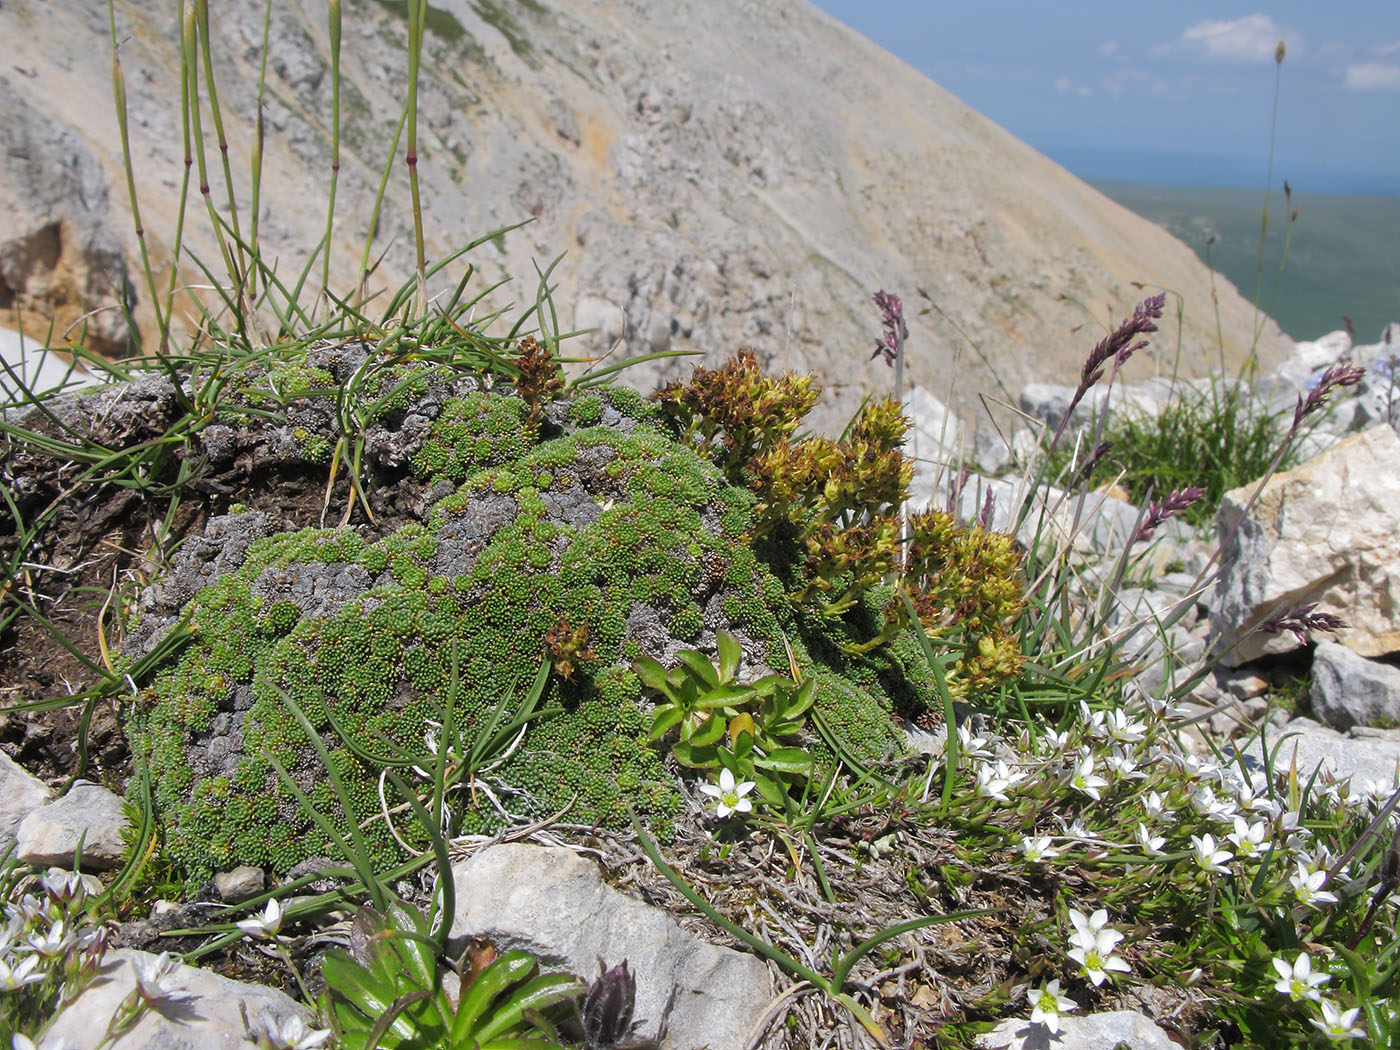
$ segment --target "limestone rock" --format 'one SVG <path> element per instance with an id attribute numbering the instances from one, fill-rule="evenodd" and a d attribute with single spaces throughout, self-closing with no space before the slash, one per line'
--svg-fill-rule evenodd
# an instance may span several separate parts
<path id="1" fill-rule="evenodd" d="M 265 875 L 262 869 L 251 865 L 241 865 L 228 872 L 224 872 L 214 875 L 214 888 L 223 902 L 231 904 L 237 904 L 255 897 L 264 892 L 266 883 Z"/>
<path id="2" fill-rule="evenodd" d="M 1211 622 L 1215 647 L 1233 667 L 1269 653 L 1289 652 L 1300 644 L 1290 632 L 1268 635 L 1251 631 L 1282 608 L 1317 602 L 1317 612 L 1338 615 L 1351 626 L 1338 634 L 1339 642 L 1363 656 L 1378 656 L 1400 649 L 1400 625 L 1394 617 L 1400 598 L 1400 437 L 1388 426 L 1378 426 L 1345 440 L 1318 457 L 1270 480 L 1253 506 L 1247 509 L 1253 486 L 1232 490 L 1223 498 L 1218 518 L 1220 534 L 1229 537 L 1212 603 Z"/>
<path id="3" fill-rule="evenodd" d="M 1065 1013 L 1059 1017 L 1059 1031 L 1053 1034 L 1042 1024 L 1032 1024 L 1024 1019 L 1008 1019 L 988 1033 L 978 1037 L 978 1044 L 988 1050 L 1116 1050 L 1122 1046 L 1130 1050 L 1174 1050 L 1177 1046 L 1166 1032 L 1144 1015 L 1134 1011 L 1109 1011 L 1081 1017 Z"/>
<path id="4" fill-rule="evenodd" d="M 1400 668 L 1367 659 L 1336 643 L 1324 642 L 1318 645 L 1313 658 L 1313 684 L 1310 695 L 1313 711 L 1323 723 L 1333 728 L 1344 731 L 1356 725 L 1392 728 L 1400 724 Z"/>
<path id="5" fill-rule="evenodd" d="M 73 1050 L 171 1050 L 256 1050 L 258 1035 L 270 1025 L 284 1026 L 299 1018 L 305 1027 L 312 1021 L 311 1013 L 278 990 L 234 981 L 202 969 L 182 965 L 174 972 L 175 995 L 158 1009 L 144 1009 L 136 1023 L 110 1042 L 104 1042 L 108 1022 L 137 984 L 133 963 L 138 959 L 152 960 L 148 953 L 121 949 L 108 952 L 99 978 L 55 1018 L 40 1047 Z"/>
<path id="6" fill-rule="evenodd" d="M 627 959 L 637 977 L 636 1018 L 648 1021 L 639 1031 L 649 1035 L 657 1029 L 674 988 L 674 1002 L 669 1018 L 670 1044 L 675 1050 L 737 1050 L 771 998 L 768 970 L 757 957 L 702 942 L 681 928 L 668 914 L 608 887 L 594 864 L 566 849 L 506 843 L 486 848 L 452 867 L 457 901 L 450 936 L 458 940 L 475 935 L 487 935 L 499 949 L 522 948 L 535 954 L 546 969 L 565 969 L 591 979 L 597 974 L 598 956 L 611 966 Z"/>
<path id="7" fill-rule="evenodd" d="M 47 787 L 12 760 L 8 755 L 0 751 L 0 851 L 13 840 L 22 821 L 33 812 L 49 802 L 50 793 Z"/>
<path id="8" fill-rule="evenodd" d="M 1320 766 L 1338 780 L 1350 779 L 1352 794 L 1363 793 L 1383 798 L 1393 791 L 1400 780 L 1400 731 L 1354 728 L 1344 735 L 1309 718 L 1293 718 L 1283 726 L 1268 726 L 1258 739 L 1251 741 L 1248 758 L 1263 769 L 1263 748 L 1278 749 L 1273 768 L 1280 772 L 1286 771 L 1296 762 L 1300 783 L 1305 783 Z"/>
<path id="9" fill-rule="evenodd" d="M 83 867 L 106 871 L 120 866 L 123 856 L 122 831 L 127 825 L 120 797 L 100 785 L 79 779 L 62 798 L 30 813 L 20 824 L 16 834 L 17 856 L 23 863 L 37 865 L 56 865 L 71 869 L 81 841 Z"/>

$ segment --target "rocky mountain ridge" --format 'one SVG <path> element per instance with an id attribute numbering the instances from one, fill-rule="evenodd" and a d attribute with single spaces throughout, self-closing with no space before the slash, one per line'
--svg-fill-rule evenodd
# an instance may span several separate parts
<path id="1" fill-rule="evenodd" d="M 474 236 L 526 218 L 536 222 L 473 253 L 482 283 L 513 274 L 518 282 L 494 297 L 533 302 L 533 267 L 565 253 L 555 273 L 561 326 L 601 330 L 578 345 L 597 352 L 620 339 L 613 359 L 664 349 L 697 349 L 712 363 L 749 344 L 769 367 L 816 372 L 829 387 L 819 427 L 840 426 L 866 393 L 890 389 L 888 370 L 868 356 L 879 322 L 869 294 L 882 287 L 905 297 L 911 317 L 909 376 L 975 419 L 977 394 L 1075 376 L 1086 339 L 1113 324 L 1147 288 L 1169 288 L 1183 305 L 1158 342 L 1169 350 L 1131 375 L 1172 370 L 1177 345 L 1186 374 L 1241 357 L 1255 341 L 1256 311 L 1168 234 L 1121 208 L 804 0 L 688 0 L 673 4 L 563 0 L 505 5 L 449 0 L 430 8 L 420 84 L 420 151 L 430 257 L 440 257 Z M 52 313 L 66 324 L 82 306 L 110 306 L 137 268 L 112 105 L 107 8 L 96 0 L 16 1 L 0 8 L 0 32 L 29 46 L 0 82 L 8 164 L 0 178 L 0 304 L 25 310 L 30 334 Z M 324 231 L 331 126 L 328 34 L 320 6 L 292 0 L 274 5 L 268 34 L 261 239 L 284 273 L 299 267 Z M 344 4 L 342 154 L 331 282 L 342 291 L 352 283 L 406 86 L 403 5 L 357 0 Z M 177 28 L 166 12 L 119 3 L 115 14 L 145 228 L 157 262 L 168 260 L 183 169 Z M 254 6 L 216 12 L 214 58 L 240 207 L 245 208 L 264 26 Z M 388 250 L 381 274 L 396 283 L 411 271 L 412 223 L 401 166 L 381 216 L 374 252 Z M 108 353 L 122 349 L 120 314 L 110 309 L 92 321 L 91 342 Z M 692 358 L 631 370 L 638 385 L 689 372 Z M 1287 339 L 1264 319 L 1257 344 L 1266 361 L 1286 351 Z M 187 239 L 205 209 L 192 186 Z M 938 308 L 916 317 L 922 288 Z M 201 258 L 218 258 L 208 241 L 194 237 Z M 137 290 L 137 319 L 147 323 L 149 304 Z M 205 150 L 217 174 L 217 146 Z M 1219 335 L 1211 295 L 1219 294 Z"/>

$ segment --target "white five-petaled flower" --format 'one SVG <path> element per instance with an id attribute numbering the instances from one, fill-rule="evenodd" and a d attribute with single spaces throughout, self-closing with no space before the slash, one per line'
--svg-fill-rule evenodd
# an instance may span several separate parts
<path id="1" fill-rule="evenodd" d="M 1116 777 L 1120 779 L 1132 779 L 1137 780 L 1146 779 L 1148 773 L 1138 768 L 1137 760 L 1120 747 L 1115 747 L 1114 751 L 1106 758 L 1106 764 Z"/>
<path id="2" fill-rule="evenodd" d="M 736 812 L 749 812 L 753 809 L 751 800 L 745 797 L 755 786 L 755 781 L 737 783 L 731 770 L 724 768 L 720 773 L 718 786 L 707 784 L 699 786 L 701 791 L 717 799 L 716 815 L 722 819 Z"/>
<path id="3" fill-rule="evenodd" d="M 1138 822 L 1136 835 L 1138 844 L 1143 847 L 1144 851 L 1151 856 L 1163 855 L 1162 847 L 1165 842 L 1165 837 L 1158 835 L 1153 835 L 1144 822 Z"/>
<path id="4" fill-rule="evenodd" d="M 1226 836 L 1233 843 L 1242 857 L 1257 857 L 1262 851 L 1268 826 L 1264 820 L 1258 820 L 1252 823 L 1237 814 L 1233 820 L 1234 832 Z"/>
<path id="5" fill-rule="evenodd" d="M 1077 1004 L 1072 1000 L 1060 994 L 1060 979 L 1052 979 L 1045 987 L 1028 992 L 1027 997 L 1032 1009 L 1029 1022 L 1042 1024 L 1052 1033 L 1057 1033 L 1059 1029 L 1059 1014 L 1077 1009 Z"/>
<path id="6" fill-rule="evenodd" d="M 46 975 L 43 971 L 35 972 L 39 959 L 37 955 L 29 954 L 12 966 L 8 960 L 0 959 L 0 991 L 15 991 L 29 984 L 44 980 Z"/>
<path id="7" fill-rule="evenodd" d="M 331 1029 L 309 1029 L 299 1015 L 294 1014 L 278 1022 L 269 1017 L 263 1020 L 262 1027 L 267 1044 L 274 1050 L 314 1050 L 326 1042 L 331 1034 Z"/>
<path id="8" fill-rule="evenodd" d="M 1003 802 L 1009 802 L 1006 792 L 1027 778 L 1025 773 L 1011 769 L 1005 761 L 999 760 L 994 766 L 986 763 L 978 767 L 977 782 L 979 795 L 996 799 Z"/>
<path id="9" fill-rule="evenodd" d="M 1070 786 L 1096 800 L 1101 798 L 1099 789 L 1108 786 L 1108 781 L 1094 773 L 1094 763 L 1092 754 L 1083 754 L 1076 764 L 1070 780 Z"/>
<path id="10" fill-rule="evenodd" d="M 1154 820 L 1166 823 L 1174 822 L 1175 816 L 1166 809 L 1166 801 L 1157 791 L 1153 790 L 1149 794 L 1144 804 L 1146 815 Z"/>
<path id="11" fill-rule="evenodd" d="M 1319 987 L 1330 980 L 1330 975 L 1326 973 L 1313 973 L 1309 954 L 1303 951 L 1291 966 L 1283 959 L 1275 958 L 1271 962 L 1281 978 L 1273 985 L 1279 993 L 1287 995 L 1295 1001 L 1309 1000 L 1320 1001 L 1321 997 Z"/>
<path id="12" fill-rule="evenodd" d="M 1327 879 L 1327 872 L 1323 870 L 1312 870 L 1304 861 L 1299 860 L 1296 873 L 1289 879 L 1301 904 L 1315 906 L 1327 903 L 1336 903 L 1338 899 L 1333 893 L 1322 888 Z"/>
<path id="13" fill-rule="evenodd" d="M 1356 1023 L 1360 1012 L 1359 1008 L 1342 1011 L 1340 1005 L 1329 999 L 1319 1001 L 1323 1020 L 1309 1019 L 1311 1023 L 1334 1041 L 1361 1038 L 1367 1034 Z"/>
<path id="14" fill-rule="evenodd" d="M 969 722 L 959 726 L 957 732 L 960 753 L 965 757 L 986 758 L 993 758 L 993 752 L 987 745 L 991 742 L 990 738 L 975 735 Z"/>
<path id="15" fill-rule="evenodd" d="M 1068 953 L 1070 958 L 1081 964 L 1085 974 L 1096 987 L 1106 979 L 1109 971 L 1130 972 L 1130 965 L 1115 953 L 1115 947 L 1125 938 L 1122 933 L 1107 925 L 1107 913 L 1105 909 L 1098 909 L 1089 917 L 1075 909 L 1070 909 L 1069 916 L 1076 930 L 1069 939 L 1074 948 Z"/>
<path id="16" fill-rule="evenodd" d="M 1192 794 L 1190 803 L 1199 815 L 1208 819 L 1223 821 L 1231 821 L 1238 807 L 1233 798 L 1219 798 L 1209 785 L 1201 785 Z"/>
<path id="17" fill-rule="evenodd" d="M 154 1003 L 171 999 L 180 989 L 176 979 L 176 972 L 180 964 L 167 952 L 163 952 L 156 956 L 143 953 L 132 956 L 132 961 L 139 997 L 149 1003 Z"/>
<path id="18" fill-rule="evenodd" d="M 1144 739 L 1146 728 L 1142 723 L 1131 718 L 1121 709 L 1114 709 L 1108 713 L 1105 720 L 1108 733 L 1114 740 L 1127 743 L 1137 742 Z"/>
<path id="19" fill-rule="evenodd" d="M 1086 702 L 1081 699 L 1080 704 L 1081 717 L 1087 732 L 1091 737 L 1100 738 L 1106 735 L 1107 731 L 1105 725 L 1105 712 L 1101 710 L 1095 711 L 1091 710 Z"/>
<path id="20" fill-rule="evenodd" d="M 1039 862 L 1059 856 L 1061 851 L 1053 846 L 1050 836 L 1026 836 L 1016 848 L 1028 862 Z"/>
<path id="21" fill-rule="evenodd" d="M 1130 966 L 1124 959 L 1114 953 L 1114 949 L 1123 935 L 1116 930 L 1108 929 L 1099 932 L 1091 943 L 1082 943 L 1074 948 L 1068 953 L 1070 958 L 1081 964 L 1084 973 L 1095 986 L 1100 985 L 1107 977 L 1109 971 L 1130 972 Z"/>
<path id="22" fill-rule="evenodd" d="M 267 904 L 261 915 L 256 915 L 236 922 L 235 925 L 246 934 L 259 939 L 273 938 L 279 933 L 283 919 L 283 911 L 278 900 L 272 899 Z"/>
<path id="23" fill-rule="evenodd" d="M 1223 849 L 1217 849 L 1213 836 L 1208 833 L 1201 836 L 1191 836 L 1195 859 L 1198 865 L 1205 871 L 1218 874 L 1225 874 L 1227 870 L 1224 865 L 1233 858 L 1233 854 Z"/>
<path id="24" fill-rule="evenodd" d="M 27 937 L 28 947 L 40 956 L 55 958 L 64 954 L 76 943 L 76 938 L 63 919 L 57 919 L 44 933 L 34 932 Z"/>

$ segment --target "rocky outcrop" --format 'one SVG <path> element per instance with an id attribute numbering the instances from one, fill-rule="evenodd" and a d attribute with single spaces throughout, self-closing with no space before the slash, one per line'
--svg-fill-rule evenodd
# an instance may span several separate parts
<path id="1" fill-rule="evenodd" d="M 831 392 L 812 423 L 838 430 L 865 394 L 890 390 L 889 370 L 869 356 L 880 318 L 869 297 L 883 287 L 904 297 L 910 326 L 907 382 L 924 386 L 972 419 L 978 394 L 1035 380 L 1074 382 L 1086 348 L 1150 286 L 1173 288 L 1185 301 L 1181 367 L 1217 358 L 1211 275 L 1186 246 L 1098 193 L 804 0 L 692 0 L 663 4 L 564 0 L 546 5 L 439 5 L 429 21 L 420 86 L 420 154 L 430 256 L 439 259 L 471 238 L 525 218 L 536 223 L 472 253 L 483 284 L 509 274 L 521 281 L 496 298 L 533 302 L 533 262 L 566 253 L 554 274 L 561 326 L 599 327 L 599 335 L 574 344 L 588 354 L 619 344 L 609 362 L 658 350 L 699 350 L 713 363 L 750 344 L 770 368 L 817 372 Z M 37 143 L 30 162 L 0 172 L 0 195 L 27 217 L 5 229 L 66 231 L 64 241 L 134 252 L 111 104 L 107 7 L 98 0 L 18 1 L 0 7 L 0 35 L 28 43 L 0 98 L 10 132 Z M 318 9 L 273 5 L 264 114 L 261 243 L 283 272 L 300 267 L 324 231 L 331 131 L 328 33 Z M 342 152 L 331 270 L 338 291 L 352 285 L 386 153 L 393 140 L 406 82 L 402 7 L 368 4 L 345 7 Z M 119 3 L 117 19 L 143 220 L 158 267 L 169 255 L 183 175 L 176 27 L 164 8 Z M 245 210 L 263 26 L 259 6 L 227 5 L 215 12 L 213 47 L 238 202 Z M 413 239 L 406 194 L 392 193 L 380 218 L 376 249 L 389 251 L 379 275 L 396 285 L 410 271 Z M 1225 359 L 1235 361 L 1253 342 L 1254 310 L 1217 278 Z M 643 365 L 628 376 L 640 387 L 690 371 L 691 358 Z M 204 208 L 196 202 L 185 234 L 206 261 L 219 253 L 197 227 Z M 215 142 L 206 146 L 214 200 L 226 200 Z M 83 294 L 109 293 L 104 266 L 89 264 Z M 1283 352 L 1287 341 L 1270 322 L 1259 345 L 1266 358 Z M 73 223 L 80 197 L 104 232 Z M 1129 369 L 1140 377 L 1155 367 L 1144 358 Z M 921 314 L 920 288 L 938 308 Z M 1162 345 L 1178 345 L 1172 320 Z"/>
<path id="2" fill-rule="evenodd" d="M 1394 616 L 1400 605 L 1400 479 L 1393 468 L 1400 459 L 1400 439 L 1389 425 L 1381 425 L 1341 442 L 1321 455 L 1270 480 L 1255 498 L 1252 485 L 1226 493 L 1219 512 L 1219 532 L 1227 541 L 1222 573 L 1212 600 L 1212 621 L 1224 662 L 1233 667 L 1269 653 L 1286 652 L 1303 644 L 1289 631 L 1266 634 L 1256 630 L 1271 616 L 1307 604 L 1316 604 L 1316 612 L 1339 616 L 1349 625 L 1338 634 L 1340 642 L 1363 656 L 1378 656 L 1400 649 L 1400 628 Z"/>
<path id="3" fill-rule="evenodd" d="M 34 86 L 23 79 L 0 78 L 0 154 L 7 158 L 0 179 L 0 315 L 11 325 L 17 312 L 30 336 L 64 341 L 65 332 L 100 355 L 119 356 L 126 352 L 130 341 L 125 312 L 136 305 L 135 291 L 128 277 L 127 249 L 130 236 L 124 215 L 109 208 L 109 175 L 101 160 L 67 121 L 57 121 L 33 106 L 26 89 Z M 0 23 L 10 13 L 0 13 Z"/>
<path id="4" fill-rule="evenodd" d="M 665 1020 L 671 1047 L 680 1050 L 741 1046 L 771 1000 L 768 970 L 756 956 L 705 943 L 680 927 L 666 912 L 626 896 L 606 885 L 596 865 L 568 849 L 506 843 L 484 849 L 453 868 L 457 907 L 450 934 L 463 944 L 471 936 L 486 936 L 501 950 L 521 948 L 537 956 L 544 968 L 594 975 L 600 958 L 611 967 L 626 959 L 637 976 L 636 1019 L 645 1019 L 641 1032 L 650 1036 Z"/>

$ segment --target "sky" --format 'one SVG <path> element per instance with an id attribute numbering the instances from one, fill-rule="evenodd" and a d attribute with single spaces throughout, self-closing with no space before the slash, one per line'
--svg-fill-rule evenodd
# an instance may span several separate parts
<path id="1" fill-rule="evenodd" d="M 817 6 L 883 47 L 998 124 L 1077 174 L 1171 184 L 1263 186 L 1266 179 L 1276 71 L 1279 89 L 1274 171 L 1275 188 L 1287 177 L 1299 191 L 1400 193 L 1400 0 L 1304 0 L 1256 4 L 1186 2 L 1155 4 L 1098 0 L 983 0 L 956 4 L 931 0 L 814 0 Z M 1285 40 L 1285 60 L 1276 68 L 1275 47 Z"/>

